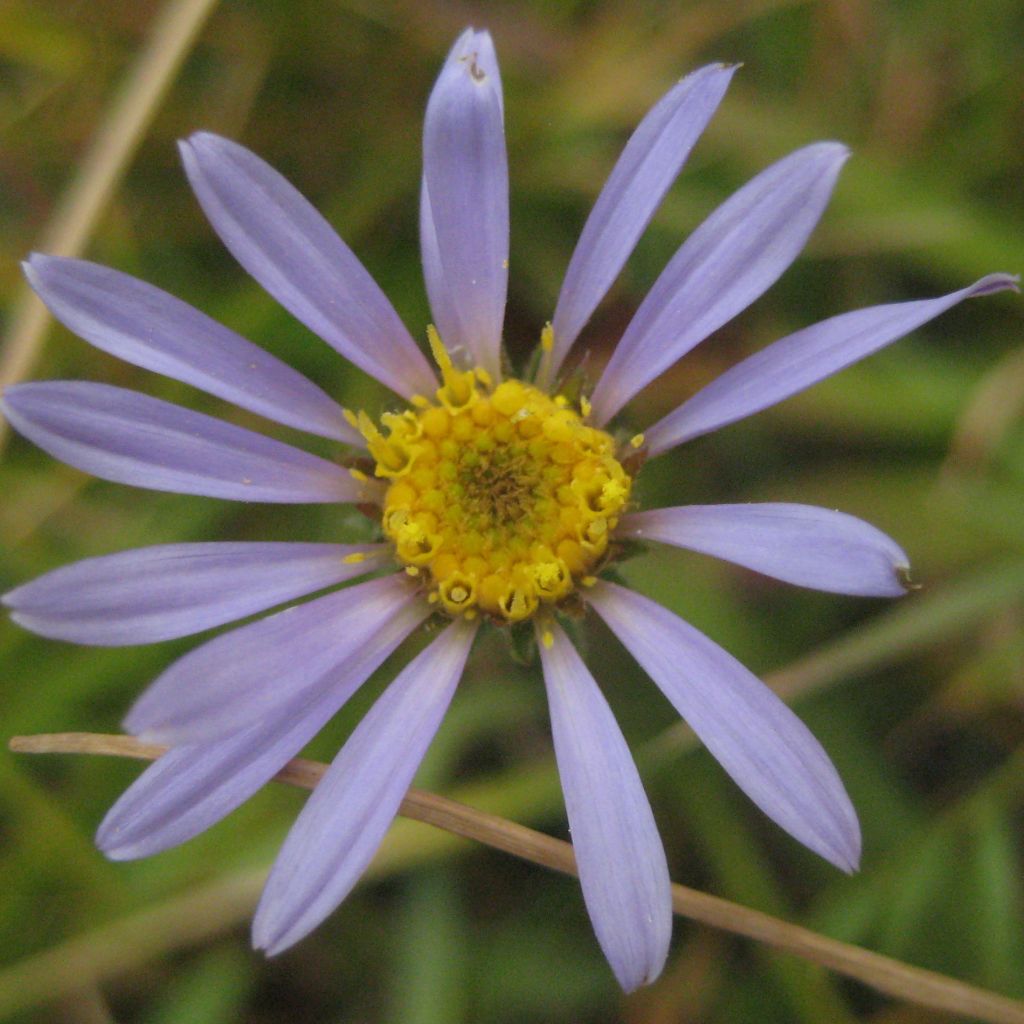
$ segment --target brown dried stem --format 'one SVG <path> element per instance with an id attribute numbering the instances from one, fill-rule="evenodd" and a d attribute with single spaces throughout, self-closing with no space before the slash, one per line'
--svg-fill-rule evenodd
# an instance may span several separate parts
<path id="1" fill-rule="evenodd" d="M 1024 1004 L 940 974 L 908 965 L 899 961 L 823 935 L 738 904 L 675 883 L 671 889 L 675 914 L 766 944 L 855 979 L 887 995 L 941 1011 L 997 1024 L 1024 1024 Z M 572 845 L 494 815 L 482 812 L 437 794 L 411 788 L 400 808 L 400 814 L 570 875 L 577 875 Z M 13 751 L 27 753 L 85 753 L 151 760 L 160 756 L 165 749 L 126 736 L 85 733 L 65 733 L 14 737 L 9 744 Z M 314 788 L 327 766 L 304 759 L 294 759 L 276 776 L 276 780 L 309 789 Z"/>
<path id="2" fill-rule="evenodd" d="M 148 42 L 136 58 L 110 106 L 43 235 L 38 240 L 38 249 L 52 255 L 77 256 L 82 252 L 167 91 L 218 0 L 169 0 L 155 21 Z M 44 305 L 25 284 L 12 308 L 10 324 L 0 345 L 0 390 L 25 378 L 31 371 L 50 320 Z M 0 419 L 0 446 L 4 441 L 5 422 Z"/>

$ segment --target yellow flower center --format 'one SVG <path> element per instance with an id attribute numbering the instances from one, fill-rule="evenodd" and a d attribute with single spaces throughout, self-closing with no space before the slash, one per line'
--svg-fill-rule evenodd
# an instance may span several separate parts
<path id="1" fill-rule="evenodd" d="M 433 401 L 417 396 L 410 411 L 382 415 L 380 430 L 364 412 L 356 419 L 376 463 L 376 475 L 390 480 L 383 505 L 382 526 L 406 572 L 422 579 L 430 598 L 449 614 L 472 617 L 481 611 L 500 622 L 515 622 L 533 615 L 540 606 L 558 604 L 589 578 L 608 551 L 609 537 L 630 494 L 631 480 L 615 457 L 615 443 L 608 433 L 587 425 L 563 396 L 551 397 L 532 385 L 511 378 L 494 387 L 486 371 L 457 371 L 435 332 L 429 329 L 430 342 L 444 379 Z"/>

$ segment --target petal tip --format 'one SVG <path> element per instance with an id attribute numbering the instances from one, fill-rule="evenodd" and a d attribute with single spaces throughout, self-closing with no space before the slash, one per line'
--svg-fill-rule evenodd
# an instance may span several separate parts
<path id="1" fill-rule="evenodd" d="M 192 133 L 185 139 L 179 141 L 179 146 L 195 147 L 208 146 L 216 146 L 226 141 L 223 137 L 206 130 L 199 130 Z"/>
<path id="2" fill-rule="evenodd" d="M 104 821 L 99 827 L 94 838 L 94 843 L 98 850 L 111 860 L 119 860 L 128 859 L 123 856 L 119 856 L 119 852 L 123 849 L 116 835 L 116 830 L 108 826 Z"/>
<path id="3" fill-rule="evenodd" d="M 268 944 L 261 928 L 261 920 L 258 912 L 251 925 L 250 940 L 251 947 L 256 951 L 265 952 Z"/>
<path id="4" fill-rule="evenodd" d="M 138 858 L 146 854 L 137 852 L 138 847 L 136 835 L 134 843 L 124 837 L 125 825 L 115 805 L 99 825 L 94 837 L 94 844 L 101 853 L 111 861 L 126 861 Z"/>
<path id="5" fill-rule="evenodd" d="M 35 289 L 39 274 L 55 263 L 62 262 L 61 258 L 48 254 L 33 251 L 21 263 L 22 270 L 30 284 Z"/>
<path id="6" fill-rule="evenodd" d="M 988 275 L 979 280 L 973 288 L 973 297 L 991 294 L 1008 290 L 1020 293 L 1020 275 L 999 272 Z"/>
<path id="7" fill-rule="evenodd" d="M 730 63 L 722 61 L 704 65 L 678 79 L 665 96 L 675 96 L 685 102 L 693 87 L 698 86 L 708 87 L 711 80 L 717 80 L 717 86 L 711 86 L 719 91 L 719 100 L 728 87 L 735 72 L 743 66 L 742 62 Z"/>
<path id="8" fill-rule="evenodd" d="M 826 859 L 846 875 L 853 875 L 859 871 L 862 853 L 862 837 L 858 818 L 850 805 L 849 810 L 849 816 L 842 831 L 828 844 L 828 849 L 820 851 Z"/>
<path id="9" fill-rule="evenodd" d="M 830 162 L 834 162 L 839 169 L 852 155 L 852 150 L 844 143 L 834 140 L 827 140 L 816 144 L 822 156 L 827 158 Z"/>
<path id="10" fill-rule="evenodd" d="M 267 921 L 267 915 L 257 910 L 251 929 L 251 944 L 253 949 L 263 953 L 267 958 L 274 957 L 287 950 L 294 943 L 287 940 L 287 930 L 280 927 L 280 922 Z"/>
<path id="11" fill-rule="evenodd" d="M 198 158 L 194 144 L 195 134 L 186 139 L 179 139 L 177 142 L 178 153 L 187 178 L 191 182 L 193 178 L 198 172 Z"/>
<path id="12" fill-rule="evenodd" d="M 493 47 L 493 39 L 487 29 L 478 29 L 473 26 L 467 26 L 459 36 L 453 46 L 453 50 L 464 48 L 467 44 L 476 45 L 483 43 Z"/>
<path id="13" fill-rule="evenodd" d="M 139 714 L 133 707 L 122 720 L 122 728 L 124 733 L 145 744 L 164 745 L 170 745 L 171 738 L 166 731 L 161 729 L 159 725 L 154 725 L 147 721 L 145 714 Z"/>
<path id="14" fill-rule="evenodd" d="M 450 52 L 447 64 L 449 71 L 454 70 L 456 64 L 461 64 L 472 82 L 480 87 L 492 83 L 497 83 L 499 78 L 497 56 L 491 35 L 487 30 L 478 30 L 471 26 L 466 28 L 457 39 Z"/>
<path id="15" fill-rule="evenodd" d="M 6 608 L 10 609 L 10 621 L 22 629 L 36 634 L 40 636 L 46 636 L 38 624 L 33 622 L 31 616 L 25 615 L 19 612 L 17 606 L 14 602 L 8 601 L 8 597 L 17 592 L 13 591 L 3 597 L 0 601 Z M 53 640 L 56 637 L 46 637 Z"/>
<path id="16" fill-rule="evenodd" d="M 197 167 L 198 163 L 202 158 L 212 156 L 224 149 L 229 140 L 209 131 L 202 130 L 191 133 L 187 138 L 178 140 L 177 144 L 180 156 L 185 166 L 187 173 L 192 169 Z"/>
<path id="17" fill-rule="evenodd" d="M 709 75 L 720 76 L 730 80 L 735 73 L 744 66 L 744 62 L 740 61 L 734 62 L 728 62 L 723 61 L 716 62 L 699 69 L 697 73 L 703 72 Z"/>
<path id="18" fill-rule="evenodd" d="M 859 872 L 861 859 L 861 851 L 859 837 L 855 847 L 848 851 L 840 858 L 833 860 L 834 865 L 845 874 L 851 876 Z"/>
<path id="19" fill-rule="evenodd" d="M 126 862 L 135 859 L 139 859 L 132 854 L 129 848 L 119 848 L 101 849 L 101 853 L 109 860 L 116 862 Z"/>
<path id="20" fill-rule="evenodd" d="M 909 561 L 894 565 L 894 574 L 900 593 L 896 596 L 900 596 L 917 591 L 922 589 L 923 585 L 913 578 Z"/>
<path id="21" fill-rule="evenodd" d="M 833 180 L 853 153 L 846 144 L 835 140 L 823 140 L 806 145 L 792 154 L 807 172 L 817 176 L 822 176 L 827 180 Z"/>
<path id="22" fill-rule="evenodd" d="M 623 963 L 617 964 L 609 958 L 609 965 L 620 987 L 625 994 L 631 994 L 639 989 L 655 982 L 661 976 L 668 954 L 668 940 L 645 964 Z"/>

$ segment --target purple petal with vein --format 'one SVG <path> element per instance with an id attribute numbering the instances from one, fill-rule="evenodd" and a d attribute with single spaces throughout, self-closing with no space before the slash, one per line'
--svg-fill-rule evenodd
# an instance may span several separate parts
<path id="1" fill-rule="evenodd" d="M 385 296 L 351 250 L 307 200 L 280 174 L 243 146 L 209 133 L 198 133 L 179 144 L 186 173 L 209 222 L 238 261 L 277 301 L 350 361 L 405 398 L 417 393 L 431 394 L 437 385 L 434 373 Z"/>
<path id="2" fill-rule="evenodd" d="M 464 350 L 496 379 L 500 378 L 500 348 L 507 289 L 509 244 L 508 170 L 504 137 L 501 80 L 490 34 L 467 29 L 456 42 L 430 95 L 424 127 L 424 190 L 421 199 L 421 244 L 428 288 L 439 321 L 451 320 L 447 335 L 441 335 L 447 347 Z"/>
<path id="3" fill-rule="evenodd" d="M 672 923 L 671 884 L 664 852 L 652 813 L 628 747 L 599 688 L 562 629 L 552 623 L 550 648 L 542 642 L 543 629 L 538 627 L 539 647 L 549 702 L 556 757 L 583 894 L 598 940 L 623 990 L 630 992 L 660 975 L 668 952 Z"/>
<path id="4" fill-rule="evenodd" d="M 798 255 L 824 211 L 848 151 L 838 143 L 816 143 L 787 156 L 757 176 L 714 211 L 680 248 L 653 286 L 619 342 L 592 395 L 593 421 L 602 426 L 637 392 L 713 332 L 741 312 L 774 283 Z"/>
<path id="5" fill-rule="evenodd" d="M 387 552 L 385 545 L 347 545 L 304 543 L 227 542 L 160 545 L 91 558 L 54 570 L 2 596 L 16 623 L 44 636 L 84 644 L 108 646 L 143 644 L 188 635 L 218 626 L 375 570 Z"/>
<path id="6" fill-rule="evenodd" d="M 402 671 L 357 727 L 315 789 L 290 832 L 273 867 L 254 918 L 253 945 L 274 956 L 303 938 L 345 898 L 369 863 L 387 831 L 455 692 L 477 626 L 457 619 Z"/>
<path id="7" fill-rule="evenodd" d="M 809 730 L 777 696 L 731 656 L 690 625 L 650 599 L 602 580 L 588 594 L 592 605 L 738 785 L 775 822 L 806 846 L 848 873 L 858 868 L 860 853 L 860 832 L 856 814 L 833 764 Z"/>
<path id="8" fill-rule="evenodd" d="M 602 190 L 580 236 L 563 283 L 553 319 L 554 340 L 551 373 L 556 375 L 563 359 L 618 274 L 723 97 L 736 67 L 718 64 L 704 67 L 682 79 L 651 109 L 634 132 Z"/>
<path id="9" fill-rule="evenodd" d="M 711 555 L 793 584 L 831 592 L 864 596 L 903 596 L 910 566 L 907 556 L 895 542 L 870 524 L 844 513 L 800 504 L 765 503 L 676 507 L 627 514 L 621 521 L 616 536 L 666 543 Z"/>
<path id="10" fill-rule="evenodd" d="M 371 641 L 382 621 L 391 616 L 408 616 L 408 632 L 428 614 L 429 605 L 418 597 L 403 573 L 362 583 L 279 612 L 216 637 L 178 659 L 153 682 L 134 705 L 124 721 L 125 730 L 151 741 L 173 745 L 217 739 L 278 714 L 301 694 L 314 691 L 324 677 L 337 671 Z"/>
<path id="11" fill-rule="evenodd" d="M 246 429 L 130 390 L 92 382 L 49 380 L 6 387 L 0 405 L 12 427 L 59 460 L 100 478 L 157 490 L 245 501 L 292 503 L 356 502 L 366 499 L 372 482 L 358 482 L 342 467 Z"/>
<path id="12" fill-rule="evenodd" d="M 422 618 L 410 606 L 394 617 L 385 619 L 366 644 L 334 672 L 323 676 L 311 693 L 301 693 L 276 714 L 225 737 L 205 743 L 186 744 L 172 749 L 144 772 L 109 811 L 98 831 L 97 844 L 111 859 L 124 860 L 147 856 L 177 845 L 207 829 L 249 798 L 306 745 L 327 721 L 402 642 Z"/>
<path id="13" fill-rule="evenodd" d="M 460 348 L 465 342 L 458 312 L 447 284 L 444 267 L 441 259 L 425 175 L 421 181 L 419 221 L 421 258 L 425 283 L 434 324 L 445 343 L 451 348 L 456 359 L 461 363 Z M 476 359 L 475 353 L 468 351 L 471 361 Z"/>
<path id="14" fill-rule="evenodd" d="M 998 273 L 986 276 L 965 289 L 935 299 L 889 304 L 848 312 L 803 329 L 772 344 L 728 370 L 645 432 L 648 452 L 652 456 L 769 407 L 826 378 L 901 337 L 964 300 L 1018 287 L 1016 276 Z"/>
<path id="15" fill-rule="evenodd" d="M 344 419 L 343 410 L 318 387 L 276 358 L 177 298 L 129 275 L 87 261 L 34 254 L 22 265 L 30 284 L 58 320 L 93 346 L 135 365 L 180 380 L 279 423 L 365 448 L 365 441 Z"/>

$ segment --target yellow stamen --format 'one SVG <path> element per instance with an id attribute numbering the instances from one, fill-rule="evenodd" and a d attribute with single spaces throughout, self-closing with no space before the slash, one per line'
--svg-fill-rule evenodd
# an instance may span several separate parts
<path id="1" fill-rule="evenodd" d="M 438 400 L 447 407 L 456 409 L 464 407 L 469 401 L 474 391 L 474 373 L 458 371 L 454 366 L 434 325 L 428 325 L 427 330 L 428 341 L 435 360 L 442 374 L 443 386 L 437 392 Z"/>
<path id="2" fill-rule="evenodd" d="M 377 462 L 376 475 L 382 477 L 398 475 L 409 467 L 409 459 L 401 449 L 384 436 L 366 413 L 361 411 L 358 415 L 357 424 L 359 430 L 366 440 L 371 454 Z"/>
<path id="3" fill-rule="evenodd" d="M 377 464 L 376 475 L 390 478 L 382 515 L 382 527 L 405 571 L 423 585 L 429 601 L 452 617 L 486 615 L 496 622 L 513 623 L 560 605 L 579 586 L 590 586 L 630 494 L 631 480 L 615 457 L 615 443 L 609 434 L 586 424 L 564 395 L 552 397 L 534 386 L 512 378 L 495 385 L 484 371 L 456 369 L 437 332 L 431 326 L 427 335 L 443 381 L 433 401 L 424 399 L 405 412 L 383 414 L 380 429 L 362 412 L 356 421 Z M 584 417 L 590 404 L 580 400 Z"/>

